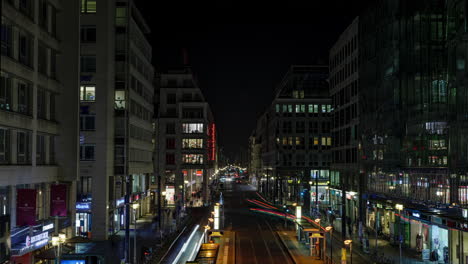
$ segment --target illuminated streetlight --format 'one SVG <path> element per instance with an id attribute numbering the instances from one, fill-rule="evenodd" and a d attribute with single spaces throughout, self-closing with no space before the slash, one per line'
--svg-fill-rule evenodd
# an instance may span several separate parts
<path id="1" fill-rule="evenodd" d="M 402 262 L 402 242 L 401 227 L 401 223 L 402 217 L 401 212 L 404 208 L 405 207 L 401 204 L 396 204 L 395 207 L 399 212 L 400 221 L 399 222 L 399 255 L 399 263 L 401 264 Z"/>
<path id="2" fill-rule="evenodd" d="M 136 235 L 137 231 L 136 220 L 136 211 L 139 207 L 139 204 L 137 203 L 133 203 L 132 206 L 133 210 L 134 226 L 134 263 L 137 263 L 136 250 Z"/>
<path id="3" fill-rule="evenodd" d="M 352 264 L 352 242 L 354 241 L 350 240 L 345 240 L 344 243 L 345 245 L 349 245 L 350 247 L 350 263 Z"/>

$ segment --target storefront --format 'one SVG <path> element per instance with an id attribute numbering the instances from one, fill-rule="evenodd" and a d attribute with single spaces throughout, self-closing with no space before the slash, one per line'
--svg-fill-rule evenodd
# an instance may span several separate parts
<path id="1" fill-rule="evenodd" d="M 408 214 L 409 214 L 410 230 L 409 241 L 408 241 L 410 248 L 416 250 L 416 252 L 421 253 L 425 250 L 430 249 L 431 245 L 431 231 L 432 229 L 429 216 L 421 212 L 414 210 L 416 211 L 409 211 Z"/>
<path id="2" fill-rule="evenodd" d="M 76 235 L 90 238 L 91 230 L 91 202 L 77 202 L 76 205 Z"/>
<path id="3" fill-rule="evenodd" d="M 446 228 L 441 227 L 437 225 L 432 225 L 431 230 L 431 259 L 434 260 L 438 260 L 439 263 L 443 263 L 448 264 L 449 262 L 449 244 L 448 229 Z"/>
<path id="4" fill-rule="evenodd" d="M 18 230 L 12 235 L 11 240 L 11 255 L 10 262 L 13 264 L 22 264 L 39 263 L 34 260 L 34 255 L 42 249 L 47 246 L 50 240 L 50 236 L 53 231 L 53 224 L 49 223 L 44 223 L 44 225 L 35 228 L 31 227 L 26 227 L 20 230 Z"/>

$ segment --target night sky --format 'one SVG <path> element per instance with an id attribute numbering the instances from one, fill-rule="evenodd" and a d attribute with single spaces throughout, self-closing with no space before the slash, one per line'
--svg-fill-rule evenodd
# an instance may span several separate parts
<path id="1" fill-rule="evenodd" d="M 367 1 L 340 1 L 332 0 L 326 1 L 312 0 L 300 2 L 296 1 L 272 2 L 252 0 L 248 2 L 236 1 L 236 5 L 228 1 L 209 2 L 205 1 L 158 1 L 136 0 L 137 5 L 147 20 L 152 32 L 149 39 L 153 46 L 153 64 L 157 70 L 163 70 L 168 67 L 182 66 L 182 48 L 187 48 L 190 65 L 198 80 L 199 85 L 212 109 L 218 129 L 218 144 L 225 149 L 225 154 L 233 158 L 239 151 L 240 147 L 247 148 L 248 138 L 255 126 L 257 117 L 268 107 L 273 98 L 273 90 L 292 64 L 306 64 L 327 63 L 329 50 L 340 34 L 358 14 Z"/>

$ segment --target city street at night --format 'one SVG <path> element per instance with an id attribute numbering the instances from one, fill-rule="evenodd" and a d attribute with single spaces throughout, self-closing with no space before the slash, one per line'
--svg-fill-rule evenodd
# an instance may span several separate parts
<path id="1" fill-rule="evenodd" d="M 1 0 L 0 56 L 0 264 L 468 264 L 468 0 L 366 0 L 252 1 L 236 0 L 206 1 L 90 0 Z"/>

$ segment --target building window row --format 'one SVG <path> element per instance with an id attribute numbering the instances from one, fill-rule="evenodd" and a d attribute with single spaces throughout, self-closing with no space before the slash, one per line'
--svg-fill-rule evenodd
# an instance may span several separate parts
<path id="1" fill-rule="evenodd" d="M 204 124 L 202 123 L 183 123 L 182 126 L 182 133 L 186 133 L 190 134 L 195 133 L 203 133 L 204 131 Z"/>
<path id="2" fill-rule="evenodd" d="M 330 71 L 332 71 L 332 69 L 336 67 L 340 64 L 348 57 L 352 55 L 354 51 L 358 48 L 358 36 L 359 35 L 355 34 L 343 45 L 342 45 L 338 52 L 337 52 L 331 57 L 330 62 Z"/>
<path id="3" fill-rule="evenodd" d="M 340 83 L 344 81 L 353 74 L 358 71 L 358 58 L 356 57 L 352 59 L 350 63 L 348 63 L 344 64 L 342 68 L 337 72 L 332 75 L 330 79 L 330 84 L 332 88 L 336 86 Z"/>
<path id="4" fill-rule="evenodd" d="M 142 76 L 144 76 L 147 81 L 151 83 L 153 78 L 153 73 L 150 66 L 141 59 L 139 57 L 134 51 L 130 51 L 130 62 L 133 67 L 139 71 Z"/>
<path id="5" fill-rule="evenodd" d="M 182 140 L 182 147 L 185 149 L 201 149 L 204 147 L 203 140 L 203 139 L 185 138 L 183 139 Z"/>
<path id="6" fill-rule="evenodd" d="M 139 149 L 131 148 L 129 150 L 129 161 L 134 162 L 150 162 L 152 161 L 153 153 L 152 151 L 143 150 Z"/>
<path id="7" fill-rule="evenodd" d="M 35 18 L 34 17 L 36 9 L 38 13 L 38 18 L 37 23 L 43 30 L 47 32 L 51 35 L 55 37 L 56 35 L 56 23 L 57 9 L 46 0 L 22 0 L 18 1 L 18 6 L 17 7 L 15 1 L 4 1 L 9 3 L 32 21 L 35 22 Z M 37 6 L 34 5 L 37 3 Z"/>
<path id="8" fill-rule="evenodd" d="M 314 104 L 295 104 L 297 105 L 291 104 L 276 104 L 275 109 L 276 113 L 312 113 L 316 114 L 321 113 L 329 113 L 333 110 L 331 105 L 329 104 L 324 105 Z"/>
<path id="9" fill-rule="evenodd" d="M 1 54 L 9 57 L 31 68 L 34 68 L 34 36 L 26 31 L 21 29 L 18 27 L 8 23 L 7 20 L 3 20 L 1 27 Z M 37 68 L 38 72 L 54 79 L 56 78 L 56 70 L 57 51 L 49 47 L 43 42 L 39 41 L 38 44 L 38 55 L 37 53 L 38 61 Z M 17 46 L 12 45 L 15 43 L 14 38 L 17 38 Z"/>
<path id="10" fill-rule="evenodd" d="M 354 80 L 348 85 L 342 89 L 341 89 L 336 93 L 332 95 L 332 102 L 335 109 L 346 104 L 350 102 L 353 97 L 357 96 L 358 92 L 358 80 Z"/>
<path id="11" fill-rule="evenodd" d="M 32 142 L 32 132 L 24 130 L 16 130 L 0 127 L 0 164 L 31 164 L 32 158 L 31 148 Z M 36 136 L 36 151 L 35 159 L 37 165 L 51 164 L 55 164 L 55 135 L 37 134 Z M 11 145 L 16 141 L 16 146 Z M 14 151 L 16 154 L 13 160 Z"/>
<path id="12" fill-rule="evenodd" d="M 134 115 L 143 120 L 150 122 L 152 117 L 152 111 L 150 111 L 143 106 L 142 106 L 135 101 L 133 100 L 131 100 L 130 113 Z"/>
<path id="13" fill-rule="evenodd" d="M 147 101 L 152 104 L 153 104 L 153 95 L 149 89 L 145 87 L 143 83 L 133 76 L 131 76 L 131 84 L 130 86 L 132 90 L 133 90 L 139 95 Z"/>
<path id="14" fill-rule="evenodd" d="M 140 140 L 150 142 L 152 142 L 153 134 L 152 132 L 148 130 L 134 125 L 130 125 L 129 127 L 130 131 L 130 137 Z"/>
<path id="15" fill-rule="evenodd" d="M 182 162 L 185 164 L 203 164 L 203 154 L 182 154 Z"/>

